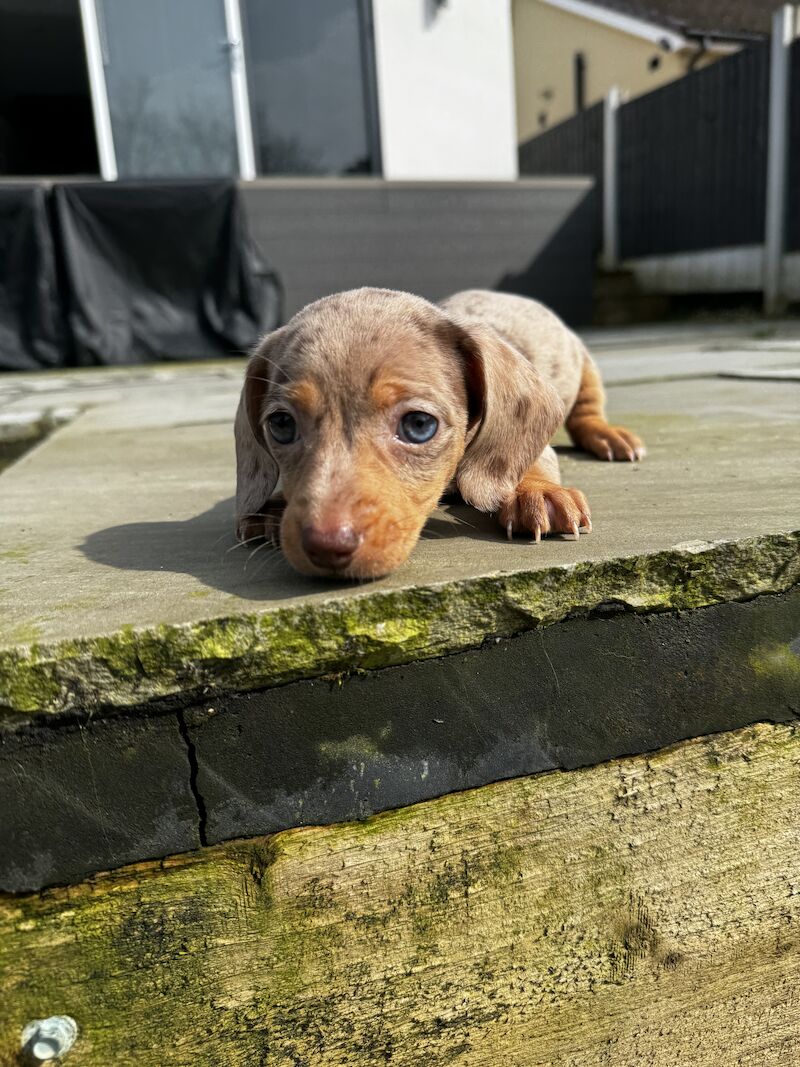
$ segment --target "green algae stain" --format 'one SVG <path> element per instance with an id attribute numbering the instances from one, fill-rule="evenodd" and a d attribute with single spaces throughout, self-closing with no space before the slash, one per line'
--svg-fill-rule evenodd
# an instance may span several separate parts
<path id="1" fill-rule="evenodd" d="M 23 713 L 27 713 L 51 709 L 59 706 L 62 695 L 60 686 L 49 666 L 40 661 L 39 646 L 34 644 L 27 649 L 10 649 L 0 655 L 0 708 L 5 700 L 12 709 Z"/>
<path id="2" fill-rule="evenodd" d="M 32 623 L 26 623 L 13 628 L 10 635 L 14 644 L 33 644 L 40 640 L 41 632 L 41 628 Z"/>
<path id="3" fill-rule="evenodd" d="M 796 688 L 796 692 L 800 695 L 800 646 L 796 652 L 790 644 L 782 643 L 761 644 L 754 649 L 749 658 L 750 665 L 755 674 L 766 681 L 778 683 Z"/>
<path id="4" fill-rule="evenodd" d="M 108 637 L 98 637 L 91 642 L 91 650 L 94 659 L 101 662 L 115 678 L 127 681 L 135 681 L 141 672 L 141 667 L 137 654 L 137 636 L 132 626 L 124 626 L 115 635 Z"/>
<path id="5" fill-rule="evenodd" d="M 26 564 L 30 563 L 30 549 L 23 547 L 14 547 L 16 548 L 5 549 L 0 552 L 0 559 L 6 560 L 10 562 L 16 562 Z"/>
<path id="6" fill-rule="evenodd" d="M 318 752 L 323 758 L 332 762 L 359 762 L 369 758 L 378 758 L 381 754 L 373 738 L 358 734 L 338 741 L 323 741 L 318 746 Z"/>

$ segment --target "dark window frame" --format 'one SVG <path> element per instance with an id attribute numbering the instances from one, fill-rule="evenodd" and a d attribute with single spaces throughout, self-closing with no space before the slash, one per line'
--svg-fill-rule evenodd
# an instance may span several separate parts
<path id="1" fill-rule="evenodd" d="M 381 142 L 381 128 L 379 106 L 373 6 L 372 0 L 358 0 L 358 7 L 362 62 L 362 73 L 364 85 L 368 144 L 370 148 L 372 164 L 372 174 L 379 177 L 383 175 L 383 166 Z"/>

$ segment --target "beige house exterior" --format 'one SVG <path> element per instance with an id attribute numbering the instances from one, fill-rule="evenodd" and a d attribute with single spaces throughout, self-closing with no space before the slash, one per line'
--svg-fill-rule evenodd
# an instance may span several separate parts
<path id="1" fill-rule="evenodd" d="M 521 143 L 576 113 L 580 94 L 586 107 L 598 101 L 615 85 L 631 97 L 643 94 L 741 47 L 735 42 L 693 38 L 660 24 L 585 0 L 512 0 L 518 138 Z M 582 95 L 578 82 L 583 81 Z"/>

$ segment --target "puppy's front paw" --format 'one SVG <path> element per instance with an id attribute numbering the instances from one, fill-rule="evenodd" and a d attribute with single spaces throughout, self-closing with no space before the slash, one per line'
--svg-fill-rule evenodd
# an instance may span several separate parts
<path id="1" fill-rule="evenodd" d="M 583 493 L 575 488 L 566 488 L 551 482 L 522 481 L 512 497 L 503 504 L 498 515 L 501 524 L 506 530 L 510 540 L 514 533 L 526 532 L 532 534 L 535 542 L 539 542 L 542 536 L 555 533 L 570 534 L 577 540 L 580 531 L 591 532 L 591 515 L 588 503 Z"/>
<path id="2" fill-rule="evenodd" d="M 638 436 L 624 427 L 611 425 L 603 422 L 586 427 L 581 433 L 579 443 L 583 449 L 602 459 L 609 461 L 618 460 L 634 462 L 645 457 L 646 451 L 644 444 Z"/>

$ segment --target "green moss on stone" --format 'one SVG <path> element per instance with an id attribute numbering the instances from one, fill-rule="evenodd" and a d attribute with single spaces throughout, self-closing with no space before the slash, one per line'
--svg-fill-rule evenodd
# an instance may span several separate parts
<path id="1" fill-rule="evenodd" d="M 0 673 L 3 695 L 0 705 L 4 702 L 10 710 L 28 713 L 50 708 L 58 708 L 62 702 L 62 696 L 55 672 L 50 665 L 40 664 L 38 645 L 33 645 L 27 648 L 9 650 L 0 654 Z"/>
<path id="2" fill-rule="evenodd" d="M 12 631 L 12 639 L 15 644 L 31 644 L 35 643 L 39 640 L 41 632 L 39 627 L 32 623 L 27 623 L 15 627 Z"/>
<path id="3" fill-rule="evenodd" d="M 581 563 L 528 572 L 488 576 L 430 586 L 346 596 L 313 606 L 301 605 L 186 624 L 137 629 L 126 627 L 113 634 L 44 646 L 0 650 L 0 708 L 10 712 L 58 712 L 75 707 L 124 706 L 178 693 L 248 690 L 302 678 L 375 669 L 478 647 L 488 637 L 515 635 L 612 602 L 635 611 L 684 610 L 786 590 L 800 581 L 800 533 L 770 535 L 743 541 L 689 544 L 651 555 Z"/>
<path id="4" fill-rule="evenodd" d="M 750 664 L 755 674 L 770 682 L 777 682 L 790 686 L 800 693 L 800 648 L 796 652 L 787 644 L 775 643 L 767 645 L 759 645 L 753 651 L 750 657 Z"/>
<path id="5" fill-rule="evenodd" d="M 319 755 L 333 762 L 341 761 L 346 762 L 360 762 L 369 757 L 375 758 L 381 754 L 373 738 L 358 734 L 338 741 L 325 741 L 320 743 L 318 747 Z"/>
<path id="6" fill-rule="evenodd" d="M 0 551 L 0 559 L 26 564 L 30 561 L 30 549 L 23 547 L 15 547 Z"/>

